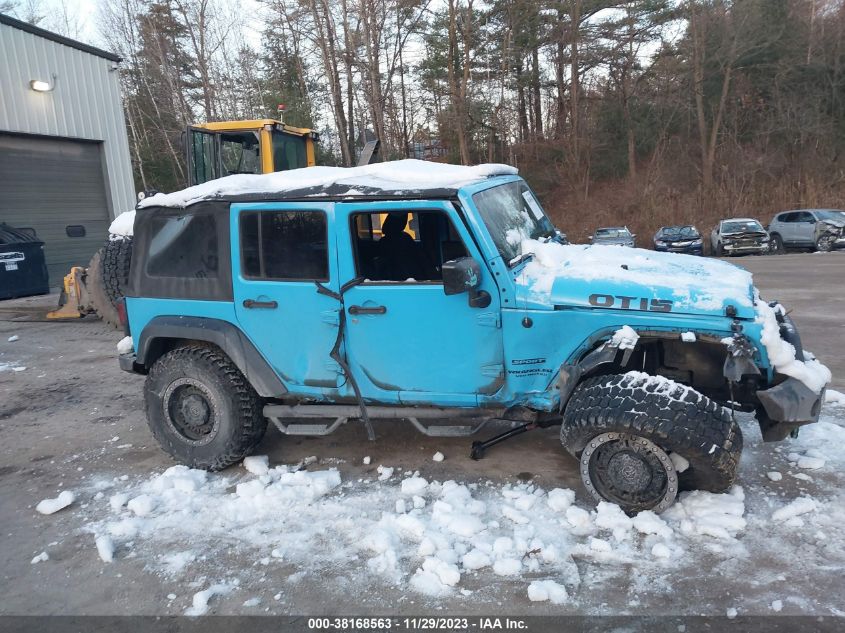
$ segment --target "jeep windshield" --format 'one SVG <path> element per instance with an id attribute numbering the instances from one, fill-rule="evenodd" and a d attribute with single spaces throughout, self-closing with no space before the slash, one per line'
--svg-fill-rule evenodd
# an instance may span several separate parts
<path id="1" fill-rule="evenodd" d="M 473 195 L 473 201 L 493 240 L 499 253 L 508 264 L 521 255 L 522 240 L 551 238 L 556 236 L 556 230 L 544 212 L 537 199 L 524 181 L 516 181 L 487 189 Z"/>

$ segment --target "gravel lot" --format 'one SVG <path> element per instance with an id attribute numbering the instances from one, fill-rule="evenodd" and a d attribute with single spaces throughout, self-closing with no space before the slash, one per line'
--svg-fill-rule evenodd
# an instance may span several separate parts
<path id="1" fill-rule="evenodd" d="M 744 421 L 746 445 L 740 483 L 745 491 L 747 529 L 726 542 L 702 537 L 684 542 L 683 552 L 667 562 L 637 562 L 644 549 L 636 534 L 620 549 L 627 556 L 615 561 L 574 554 L 575 581 L 567 577 L 570 600 L 559 606 L 527 600 L 528 581 L 544 577 L 541 570 L 514 579 L 486 573 L 467 574 L 459 586 L 472 593 L 429 597 L 371 570 L 364 556 L 343 561 L 323 550 L 336 547 L 331 532 L 311 541 L 313 565 L 303 558 L 271 560 L 269 550 L 222 536 L 209 524 L 209 538 L 176 530 L 165 536 L 144 533 L 117 541 L 114 563 L 103 563 L 94 544 L 95 532 L 116 517 L 108 498 L 121 490 L 132 492 L 173 465 L 148 433 L 142 409 L 142 379 L 119 371 L 114 347 L 121 335 L 91 318 L 67 323 L 36 320 L 56 299 L 51 296 L 0 303 L 0 363 L 12 367 L 0 373 L 0 614 L 183 614 L 198 591 L 225 579 L 231 590 L 210 602 L 212 612 L 231 614 L 373 613 L 672 614 L 722 615 L 733 607 L 741 614 L 845 615 L 845 513 L 843 461 L 829 455 L 825 467 L 796 479 L 789 451 L 825 450 L 823 436 L 804 434 L 792 443 L 762 446 L 754 420 Z M 287 438 L 270 428 L 259 450 L 273 464 L 294 464 L 312 455 L 318 458 L 308 471 L 337 468 L 345 485 L 337 503 L 361 502 L 361 520 L 376 521 L 381 513 L 392 510 L 402 472 L 417 472 L 426 479 L 481 484 L 473 494 L 492 503 L 504 484 L 529 482 L 544 489 L 567 488 L 577 491 L 576 505 L 592 510 L 580 487 L 575 462 L 561 451 L 555 428 L 526 434 L 495 448 L 480 463 L 469 460 L 469 439 L 431 439 L 395 423 L 376 422 L 377 442 L 369 443 L 361 427 L 350 424 L 326 439 Z M 802 254 L 732 260 L 752 271 L 765 299 L 778 299 L 791 309 L 806 346 L 833 370 L 835 390 L 845 391 L 845 299 L 841 293 L 845 252 L 826 255 Z M 818 503 L 818 511 L 803 515 L 802 526 L 772 525 L 771 512 L 799 496 L 812 496 Z M 68 508 L 48 517 L 35 512 L 35 504 L 64 490 L 74 490 L 78 499 Z M 161 555 L 190 549 L 195 558 L 179 569 L 162 567 Z M 246 481 L 245 470 L 234 468 L 212 479 L 224 486 Z M 831 406 L 824 411 L 825 423 L 845 427 L 845 407 Z M 382 483 L 375 482 L 378 464 L 393 466 L 397 475 Z M 782 481 L 769 481 L 766 471 L 783 471 Z M 442 463 L 430 459 L 437 450 L 447 455 Z M 31 563 L 43 551 L 50 559 Z"/>

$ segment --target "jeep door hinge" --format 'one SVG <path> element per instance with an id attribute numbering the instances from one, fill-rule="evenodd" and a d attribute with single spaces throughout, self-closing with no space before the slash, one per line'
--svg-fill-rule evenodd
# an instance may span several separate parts
<path id="1" fill-rule="evenodd" d="M 487 327 L 497 328 L 501 328 L 501 322 L 499 314 L 495 312 L 488 312 L 477 315 L 477 320 L 479 325 Z"/>
<path id="2" fill-rule="evenodd" d="M 493 364 L 489 365 L 485 365 L 481 367 L 481 374 L 486 377 L 494 378 L 498 378 L 504 375 L 504 365 L 500 364 Z"/>
<path id="3" fill-rule="evenodd" d="M 321 312 L 321 320 L 325 323 L 331 325 L 339 326 L 340 320 L 340 310 L 325 310 Z"/>

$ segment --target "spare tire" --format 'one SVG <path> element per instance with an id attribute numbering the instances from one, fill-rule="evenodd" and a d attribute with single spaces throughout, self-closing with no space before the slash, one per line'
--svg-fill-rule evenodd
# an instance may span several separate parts
<path id="1" fill-rule="evenodd" d="M 133 244 L 132 237 L 124 237 L 112 236 L 103 248 L 102 263 L 103 285 L 108 298 L 115 307 L 123 298 L 128 284 Z"/>
<path id="2" fill-rule="evenodd" d="M 116 328 L 120 327 L 119 317 L 116 308 L 109 298 L 105 290 L 105 286 L 103 282 L 103 271 L 102 260 L 104 251 L 104 247 L 99 249 L 91 259 L 87 268 L 86 281 L 86 286 L 91 303 L 98 316 L 106 323 Z"/>

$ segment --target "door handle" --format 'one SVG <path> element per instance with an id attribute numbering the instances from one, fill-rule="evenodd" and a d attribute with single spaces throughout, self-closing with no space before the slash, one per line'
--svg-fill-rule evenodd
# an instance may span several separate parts
<path id="1" fill-rule="evenodd" d="M 278 303 L 275 301 L 258 301 L 251 299 L 245 299 L 242 304 L 244 308 L 252 309 L 255 308 L 274 309 L 278 307 Z"/>
<path id="2" fill-rule="evenodd" d="M 382 315 L 387 312 L 387 308 L 384 306 L 364 307 L 356 305 L 351 305 L 348 309 L 349 314 L 354 315 Z"/>

